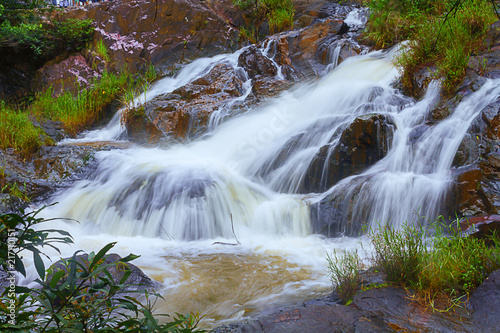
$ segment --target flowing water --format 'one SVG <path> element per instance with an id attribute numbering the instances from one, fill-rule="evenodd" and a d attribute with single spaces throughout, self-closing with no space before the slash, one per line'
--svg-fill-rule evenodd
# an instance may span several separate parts
<path id="1" fill-rule="evenodd" d="M 470 123 L 483 107 L 498 97 L 500 89 L 499 81 L 491 81 L 461 104 L 448 119 L 434 126 L 423 128 L 415 138 L 415 129 L 421 129 L 429 111 L 438 96 L 438 84 L 432 85 L 425 97 L 418 103 L 402 95 L 390 86 L 398 74 L 391 61 L 396 51 L 372 53 L 348 59 L 316 83 L 299 85 L 263 105 L 231 119 L 221 116 L 229 107 L 213 116 L 208 134 L 190 143 L 173 145 L 167 149 L 137 147 L 98 152 L 95 157 L 98 164 L 94 177 L 76 182 L 73 187 L 56 195 L 51 201 L 59 203 L 43 211 L 45 216 L 74 218 L 81 223 L 62 222 L 53 227 L 68 230 L 75 238 L 75 246 L 62 249 L 64 257 L 78 249 L 93 251 L 112 241 L 118 242 L 114 250 L 123 256 L 131 252 L 142 256 L 136 262 L 149 276 L 163 284 L 161 291 L 167 301 L 158 305 L 160 313 L 199 311 L 205 315 L 205 324 L 210 326 L 260 313 L 285 304 L 297 304 L 328 292 L 332 288 L 326 273 L 326 252 L 359 247 L 359 239 L 345 237 L 330 239 L 312 233 L 310 206 L 327 197 L 338 196 L 336 205 L 352 223 L 380 221 L 396 224 L 410 219 L 412 210 L 420 208 L 430 217 L 439 213 L 451 181 L 449 169 L 454 155 Z M 393 119 L 395 130 L 388 155 L 362 174 L 345 179 L 324 193 L 299 194 L 299 190 L 311 161 L 321 147 L 338 141 L 341 133 L 357 117 L 375 113 L 383 114 Z M 137 98 L 137 104 L 175 89 L 205 74 L 217 63 L 225 62 L 236 68 L 239 51 L 234 54 L 198 60 L 187 66 L 176 77 L 160 80 L 144 95 Z M 106 128 L 88 133 L 80 142 L 116 140 L 122 131 L 118 116 Z M 269 52 L 271 45 L 266 45 L 265 52 Z"/>

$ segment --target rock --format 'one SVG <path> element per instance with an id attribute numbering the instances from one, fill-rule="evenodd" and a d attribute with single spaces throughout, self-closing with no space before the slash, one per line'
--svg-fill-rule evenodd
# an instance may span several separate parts
<path id="1" fill-rule="evenodd" d="M 95 40 L 102 39 L 108 49 L 110 58 L 116 61 L 109 66 L 113 70 L 119 70 L 126 64 L 131 72 L 136 72 L 146 64 L 152 63 L 155 67 L 166 68 L 180 62 L 205 56 L 234 51 L 238 35 L 237 31 L 203 1 L 195 0 L 180 0 L 147 2 L 136 0 L 118 0 L 110 2 L 101 2 L 92 6 L 79 7 L 61 14 L 71 18 L 84 19 L 91 18 L 97 23 Z"/>
<path id="2" fill-rule="evenodd" d="M 238 65 L 244 69 L 247 73 L 250 78 L 253 78 L 258 75 L 268 75 L 273 76 L 277 74 L 277 69 L 271 60 L 263 55 L 255 46 L 251 46 L 245 50 L 241 53 L 238 59 Z"/>
<path id="3" fill-rule="evenodd" d="M 144 114 L 138 113 L 131 111 L 130 114 L 126 115 L 124 119 L 123 123 L 126 129 L 126 134 L 127 139 L 133 142 L 143 144 L 151 144 L 155 145 L 160 143 L 165 136 L 156 126 L 149 122 Z"/>
<path id="4" fill-rule="evenodd" d="M 412 292 L 400 288 L 392 287 L 370 289 L 355 295 L 352 304 L 366 314 L 382 320 L 389 326 L 396 331 L 418 332 L 462 332 L 467 331 L 472 328 L 458 315 L 453 316 L 450 314 L 433 311 L 418 303 L 412 300 Z"/>
<path id="5" fill-rule="evenodd" d="M 103 265 L 116 263 L 115 265 L 111 265 L 107 270 L 112 277 L 114 282 L 118 284 L 124 273 L 123 273 L 127 268 L 131 270 L 131 274 L 125 282 L 127 285 L 123 292 L 132 292 L 146 290 L 150 291 L 161 287 L 160 283 L 151 279 L 143 273 L 141 269 L 130 263 L 119 263 L 119 260 L 123 258 L 116 254 L 109 254 L 104 257 Z M 67 269 L 62 263 L 72 258 L 65 258 L 51 265 L 52 273 L 46 277 L 46 281 L 49 282 L 54 273 L 60 270 L 64 270 L 66 273 Z M 88 255 L 87 253 L 76 256 L 76 261 L 84 265 L 88 265 Z M 100 273 L 98 276 L 106 277 L 105 273 Z M 87 281 L 87 285 L 91 283 Z"/>
<path id="6" fill-rule="evenodd" d="M 367 316 L 359 310 L 353 307 L 335 304 L 326 306 L 318 305 L 306 305 L 302 307 L 284 309 L 272 314 L 263 317 L 257 320 L 249 321 L 242 323 L 229 325 L 217 328 L 211 332 L 217 333 L 256 332 L 294 333 L 311 332 L 396 332 L 391 327 L 375 317 Z"/>
<path id="7" fill-rule="evenodd" d="M 481 183 L 483 176 L 481 169 L 475 165 L 469 166 L 454 170 L 456 181 L 456 192 L 457 208 L 463 215 L 468 216 L 480 215 L 491 210 L 491 205 L 482 188 Z"/>
<path id="8" fill-rule="evenodd" d="M 489 240 L 489 238 L 495 234 L 500 236 L 500 215 L 487 215 L 489 216 L 471 217 L 466 219 L 459 224 L 463 234 L 480 239 Z"/>
<path id="9" fill-rule="evenodd" d="M 302 193 L 318 192 L 323 192 L 337 183 L 341 179 L 360 172 L 374 164 L 385 156 L 390 148 L 390 144 L 394 130 L 394 126 L 392 121 L 388 116 L 378 115 L 369 115 L 356 118 L 347 129 L 344 130 L 337 144 L 333 145 L 327 145 L 321 148 L 311 163 L 305 176 L 303 185 L 301 189 Z"/>
<path id="10" fill-rule="evenodd" d="M 35 75 L 31 83 L 31 88 L 33 92 L 37 93 L 39 92 L 44 93 L 47 89 L 52 88 L 52 96 L 54 97 L 58 95 L 62 92 L 69 92 L 76 94 L 80 87 L 88 87 L 94 80 L 99 78 L 100 76 L 99 72 L 91 68 L 86 59 L 81 54 L 77 54 L 63 60 L 58 58 L 45 64 L 43 67 L 36 71 Z"/>
<path id="11" fill-rule="evenodd" d="M 496 270 L 488 276 L 486 280 L 471 294 L 469 302 L 469 308 L 473 309 L 472 320 L 474 327 L 474 332 L 498 332 L 498 328 L 500 327 L 500 270 Z"/>
<path id="12" fill-rule="evenodd" d="M 194 138 L 204 133 L 211 114 L 223 107 L 237 97 L 241 96 L 244 92 L 243 85 L 245 78 L 239 71 L 235 70 L 229 65 L 221 63 L 217 65 L 206 75 L 188 84 L 177 89 L 170 93 L 161 95 L 154 98 L 145 105 L 145 114 L 149 120 L 162 132 L 175 138 Z"/>

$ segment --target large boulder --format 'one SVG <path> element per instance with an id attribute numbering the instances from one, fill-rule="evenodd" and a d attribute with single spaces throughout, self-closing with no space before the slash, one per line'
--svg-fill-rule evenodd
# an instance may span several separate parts
<path id="1" fill-rule="evenodd" d="M 130 263 L 120 263 L 121 256 L 113 253 L 105 256 L 101 264 L 102 265 L 110 265 L 107 270 L 114 282 L 118 285 L 126 270 L 130 270 L 131 274 L 124 283 L 128 286 L 122 291 L 127 292 L 133 292 L 146 290 L 150 291 L 161 287 L 160 283 L 151 279 L 145 274 L 144 274 L 140 268 Z M 46 280 L 50 282 L 52 276 L 59 270 L 63 270 L 67 273 L 67 266 L 63 263 L 73 258 L 66 258 L 58 261 L 51 266 L 52 273 L 47 276 Z M 76 261 L 81 264 L 88 266 L 89 261 L 87 253 L 76 256 Z M 106 277 L 105 273 L 101 273 L 94 278 L 97 280 L 98 276 Z M 87 283 L 91 283 L 88 280 Z"/>
<path id="2" fill-rule="evenodd" d="M 167 67 L 180 62 L 206 56 L 227 52 L 235 49 L 238 36 L 237 31 L 203 1 L 195 0 L 176 0 L 147 2 L 136 0 L 118 0 L 110 2 L 102 2 L 61 13 L 60 16 L 81 19 L 93 19 L 96 25 L 96 34 L 95 39 L 102 39 L 109 50 L 109 56 L 115 63 L 110 66 L 119 69 L 127 64 L 129 71 L 135 72 L 144 65 L 150 63 L 158 67 Z"/>
<path id="3" fill-rule="evenodd" d="M 500 270 L 497 270 L 489 275 L 487 279 L 472 293 L 469 303 L 469 308 L 473 311 L 472 320 L 474 327 L 474 332 L 498 332 L 498 328 L 500 327 Z"/>
<path id="4" fill-rule="evenodd" d="M 322 147 L 312 161 L 305 176 L 302 190 L 304 193 L 315 192 L 323 192 L 334 185 L 342 179 L 360 172 L 364 170 L 386 156 L 389 150 L 394 130 L 394 125 L 390 117 L 378 114 L 357 117 L 349 127 L 344 130 L 338 142 L 328 145 Z"/>

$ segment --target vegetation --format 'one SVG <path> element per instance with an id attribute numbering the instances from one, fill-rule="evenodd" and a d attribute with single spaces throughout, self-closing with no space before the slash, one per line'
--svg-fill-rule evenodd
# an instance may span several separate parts
<path id="1" fill-rule="evenodd" d="M 160 324 L 153 315 L 154 299 L 162 296 L 142 290 L 145 302 L 131 296 L 134 292 L 126 282 L 132 272 L 127 263 L 138 257 L 133 254 L 108 264 L 104 259 L 115 243 L 108 244 L 96 253 L 92 252 L 86 257 L 77 257 L 78 251 L 69 259 L 63 261 L 62 267 L 53 267 L 46 271 L 41 256 L 40 247 L 47 246 L 57 249 L 53 244 L 58 243 L 68 244 L 73 241 L 67 232 L 59 230 L 35 230 L 38 225 L 48 221 L 37 217 L 41 209 L 32 213 L 10 214 L 0 214 L 0 267 L 9 274 L 9 280 L 14 270 L 26 276 L 25 267 L 19 254 L 23 250 L 32 251 L 39 278 L 35 281 L 41 286 L 37 288 L 21 287 L 11 283 L 5 289 L 0 298 L 0 331 L 25 332 L 29 331 L 44 332 L 188 332 L 195 331 L 200 318 L 197 314 L 183 315 L 177 314 L 170 323 Z M 113 277 L 110 272 L 110 268 L 115 268 L 123 275 Z M 60 235 L 56 237 L 50 235 L 54 233 Z"/>
<path id="2" fill-rule="evenodd" d="M 92 20 L 89 19 L 85 20 L 69 19 L 64 21 L 54 23 L 53 25 L 43 22 L 40 16 L 34 16 L 26 21 L 16 25 L 12 25 L 10 20 L 5 20 L 0 26 L 0 45 L 9 45 L 16 44 L 31 51 L 35 60 L 51 58 L 58 53 L 61 53 L 68 48 L 72 49 L 76 51 L 83 49 L 92 38 L 95 30 L 92 26 Z"/>
<path id="3" fill-rule="evenodd" d="M 5 102 L 0 101 L 0 149 L 12 148 L 23 156 L 25 157 L 33 153 L 44 143 L 41 137 L 43 131 L 32 124 L 29 117 L 28 113 L 21 111 L 17 111 L 6 106 Z"/>
<path id="4" fill-rule="evenodd" d="M 471 237 L 463 237 L 459 231 L 459 220 L 454 224 L 446 227 L 443 222 L 433 224 L 429 229 L 425 229 L 421 226 L 406 224 L 400 229 L 396 230 L 388 226 L 380 226 L 377 231 L 372 230 L 369 234 L 370 243 L 373 247 L 373 253 L 370 258 L 375 269 L 385 273 L 389 283 L 416 290 L 416 299 L 440 311 L 445 311 L 459 305 L 467 299 L 469 294 L 478 287 L 489 274 L 500 268 L 500 240 L 497 235 L 493 235 L 490 241 Z M 357 253 L 352 252 L 336 259 L 328 256 L 329 268 L 332 280 L 336 285 L 337 290 L 348 290 L 348 293 L 338 293 L 344 301 L 348 301 L 358 290 L 359 283 L 358 278 L 354 272 L 360 261 Z"/>
<path id="5" fill-rule="evenodd" d="M 75 96 L 72 92 L 67 91 L 55 97 L 53 95 L 53 89 L 49 88 L 43 93 L 38 94 L 29 109 L 31 113 L 39 117 L 60 121 L 64 123 L 66 129 L 69 133 L 74 134 L 95 122 L 102 116 L 103 108 L 114 100 L 125 91 L 125 87 L 132 78 L 128 71 L 123 71 L 117 75 L 110 72 L 104 71 L 99 78 L 95 78 L 94 81 L 89 83 L 89 87 L 80 87 Z"/>
<path id="6" fill-rule="evenodd" d="M 402 71 L 403 85 L 412 92 L 413 88 L 412 78 L 414 73 L 426 66 L 435 65 L 434 77 L 442 80 L 446 92 L 451 93 L 463 78 L 471 53 L 481 48 L 489 26 L 495 19 L 495 12 L 490 1 L 484 0 L 439 0 L 435 1 L 425 0 L 369 0 L 368 4 L 370 11 L 370 18 L 367 25 L 367 38 L 373 41 L 377 47 L 382 48 L 404 40 L 411 40 L 404 47 L 397 62 Z"/>
<path id="7" fill-rule="evenodd" d="M 339 297 L 344 303 L 348 304 L 359 289 L 360 280 L 359 271 L 363 268 L 363 264 L 358 255 L 357 251 L 346 251 L 341 254 L 334 252 L 331 256 L 327 254 L 327 258 L 329 274 L 336 291 Z"/>
<path id="8" fill-rule="evenodd" d="M 233 2 L 237 7 L 248 15 L 250 21 L 254 25 L 247 28 L 243 27 L 240 29 L 244 29 L 241 37 L 250 37 L 249 40 L 257 40 L 259 35 L 259 27 L 266 19 L 272 32 L 277 32 L 292 28 L 295 11 L 292 0 L 233 0 Z"/>

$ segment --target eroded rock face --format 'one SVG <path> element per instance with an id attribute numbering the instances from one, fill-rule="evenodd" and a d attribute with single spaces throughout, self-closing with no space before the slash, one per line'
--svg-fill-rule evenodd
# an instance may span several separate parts
<path id="1" fill-rule="evenodd" d="M 91 18 L 97 23 L 95 39 L 102 39 L 109 50 L 110 59 L 114 59 L 116 68 L 127 64 L 130 71 L 135 72 L 144 64 L 151 63 L 158 67 L 167 67 L 183 61 L 230 51 L 235 49 L 238 33 L 226 21 L 207 6 L 204 2 L 196 0 L 160 0 L 147 2 L 136 0 L 119 0 L 110 2 L 103 2 L 74 10 L 64 14 L 79 19 Z"/>
<path id="2" fill-rule="evenodd" d="M 242 72 L 235 70 L 230 66 L 226 64 L 218 64 L 206 75 L 188 84 L 177 89 L 170 93 L 161 95 L 156 97 L 145 105 L 145 113 L 148 118 L 158 129 L 166 135 L 172 136 L 175 138 L 193 138 L 205 132 L 211 114 L 224 106 L 235 98 L 241 96 L 244 92 L 243 84 L 247 79 Z"/>
<path id="3" fill-rule="evenodd" d="M 58 95 L 62 92 L 68 92 L 76 93 L 79 87 L 88 87 L 92 82 L 100 77 L 100 73 L 97 71 L 91 68 L 84 56 L 80 54 L 76 54 L 64 60 L 56 59 L 46 64 L 36 72 L 31 84 L 33 92 L 45 92 L 48 88 L 52 87 L 54 97 Z"/>

